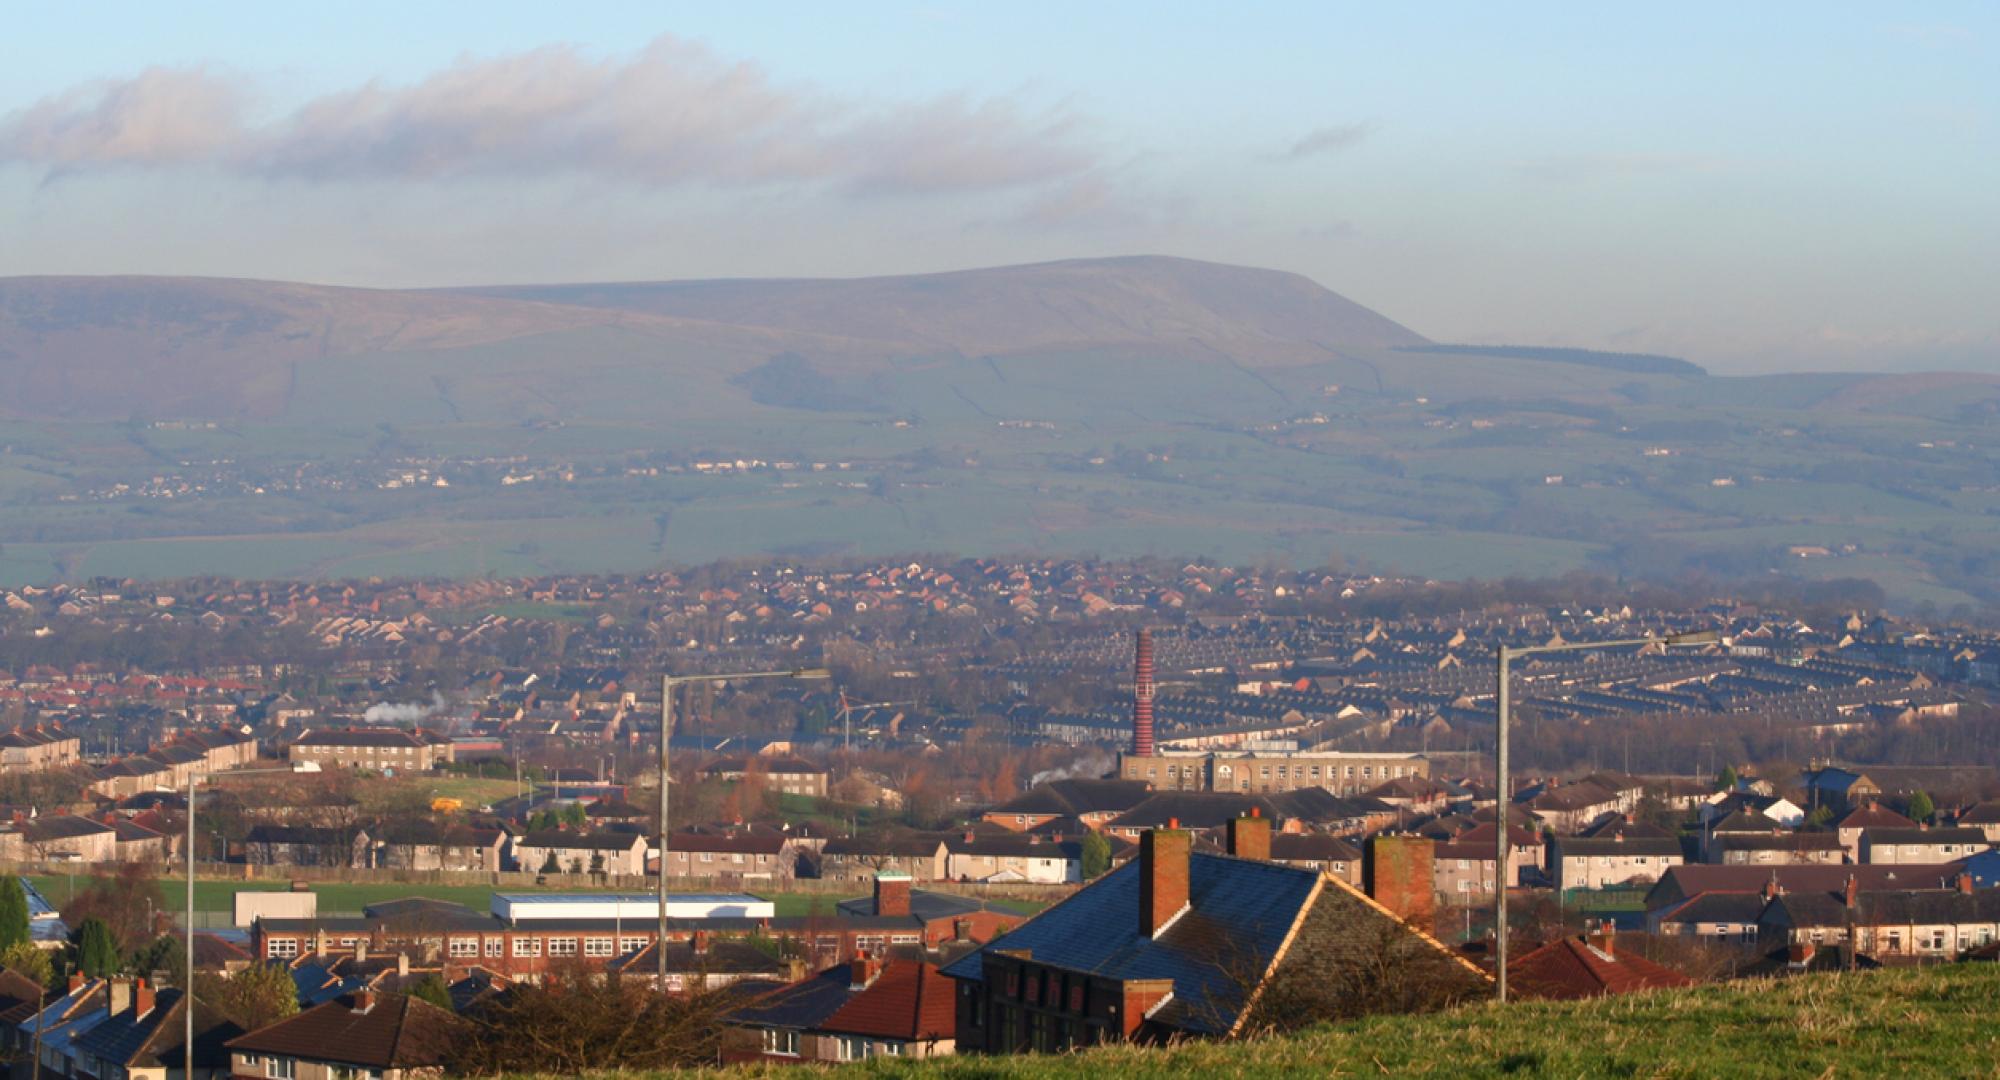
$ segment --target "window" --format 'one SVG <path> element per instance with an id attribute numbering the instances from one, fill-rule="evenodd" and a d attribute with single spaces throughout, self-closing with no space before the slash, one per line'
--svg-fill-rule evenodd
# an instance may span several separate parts
<path id="1" fill-rule="evenodd" d="M 486 957 L 498 958 L 504 954 L 504 940 L 498 936 L 485 938 L 484 949 Z"/>
<path id="2" fill-rule="evenodd" d="M 837 1053 L 839 1061 L 864 1061 L 870 1054 L 872 1043 L 868 1038 L 843 1036 L 837 1039 Z"/>
<path id="3" fill-rule="evenodd" d="M 272 1057 L 266 1061 L 265 1075 L 274 1080 L 294 1080 L 296 1073 L 296 1060 L 290 1058 Z"/>
<path id="4" fill-rule="evenodd" d="M 478 957 L 480 950 L 480 943 L 477 937 L 452 937 L 449 942 L 449 955 L 456 958 Z"/>
<path id="5" fill-rule="evenodd" d="M 903 1044 L 899 1042 L 891 1042 L 877 1043 L 877 1048 L 880 1053 L 886 1056 L 901 1056 L 903 1051 Z"/>
<path id="6" fill-rule="evenodd" d="M 772 1030 L 768 1029 L 763 1032 L 763 1051 L 769 1055 L 799 1056 L 800 1034 L 795 1030 Z"/>
<path id="7" fill-rule="evenodd" d="M 700 853 L 700 861 L 706 863 L 713 862 L 713 853 L 704 851 Z"/>
<path id="8" fill-rule="evenodd" d="M 297 938 L 270 938 L 267 943 L 267 956 L 274 958 L 292 958 L 297 956 L 299 951 L 299 943 Z"/>
<path id="9" fill-rule="evenodd" d="M 552 957 L 573 957 L 578 955 L 578 939 L 572 937 L 548 938 L 548 955 Z"/>
<path id="10" fill-rule="evenodd" d="M 640 937 L 627 937 L 620 939 L 621 946 L 620 953 L 635 953 L 647 947 L 651 939 Z"/>
<path id="11" fill-rule="evenodd" d="M 893 945 L 911 945 L 919 943 L 921 939 L 919 934 L 894 934 L 890 936 L 890 943 Z"/>
<path id="12" fill-rule="evenodd" d="M 541 938 L 523 936 L 515 938 L 513 944 L 513 957 L 539 957 L 541 953 Z"/>
<path id="13" fill-rule="evenodd" d="M 610 938 L 592 937 L 584 940 L 583 948 L 584 956 L 602 958 L 614 955 L 614 941 Z"/>

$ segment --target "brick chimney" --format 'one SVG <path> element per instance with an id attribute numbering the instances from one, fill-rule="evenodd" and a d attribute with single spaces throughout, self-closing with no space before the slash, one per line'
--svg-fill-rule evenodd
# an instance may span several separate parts
<path id="1" fill-rule="evenodd" d="M 911 878 L 908 874 L 889 872 L 876 874 L 874 885 L 876 916 L 908 917 L 911 913 Z"/>
<path id="2" fill-rule="evenodd" d="M 1959 893 L 1970 896 L 1974 891 L 1974 881 L 1972 875 L 1968 872 L 1962 872 L 1956 876 L 1955 884 Z"/>
<path id="3" fill-rule="evenodd" d="M 878 959 L 864 951 L 857 952 L 850 962 L 850 989 L 857 991 L 867 988 L 880 975 L 881 965 Z"/>
<path id="4" fill-rule="evenodd" d="M 1238 858 L 1267 861 L 1271 858 L 1271 832 L 1270 821 L 1261 817 L 1261 807 L 1252 807 L 1250 816 L 1231 819 L 1227 825 L 1227 849 L 1229 854 Z"/>
<path id="5" fill-rule="evenodd" d="M 148 983 L 144 978 L 136 980 L 133 991 L 133 1008 L 135 1019 L 142 1018 L 149 1014 L 155 1006 L 155 988 Z"/>
<path id="6" fill-rule="evenodd" d="M 1762 897 L 1767 902 L 1774 899 L 1783 893 L 1774 874 L 1764 885 L 1761 891 Z"/>
<path id="7" fill-rule="evenodd" d="M 1140 836 L 1140 873 L 1139 930 L 1149 938 L 1153 938 L 1189 906 L 1191 834 L 1178 828 L 1148 830 Z"/>
<path id="8" fill-rule="evenodd" d="M 375 1003 L 375 991 L 365 988 L 354 993 L 352 997 L 353 1002 L 352 1011 L 358 1014 L 366 1014 L 371 1011 Z"/>
<path id="9" fill-rule="evenodd" d="M 1846 880 L 1843 892 L 1843 902 L 1845 907 L 1852 909 L 1857 906 L 1858 883 L 1855 876 L 1850 875 Z"/>
<path id="10" fill-rule="evenodd" d="M 705 930 L 694 930 L 690 937 L 691 953 L 696 956 L 703 956 L 708 953 L 710 942 L 710 933 Z"/>
<path id="11" fill-rule="evenodd" d="M 971 940 L 972 935 L 971 920 L 966 918 L 958 918 L 953 920 L 953 940 L 962 942 Z"/>
<path id="12" fill-rule="evenodd" d="M 1595 932 L 1587 938 L 1588 943 L 1606 955 L 1615 957 L 1615 943 L 1616 931 L 1615 924 L 1609 919 L 1599 921 Z"/>
<path id="13" fill-rule="evenodd" d="M 1368 894 L 1398 918 L 1427 926 L 1431 923 L 1435 908 L 1434 843 L 1426 837 L 1377 835 L 1370 840 L 1365 852 L 1364 871 Z"/>
<path id="14" fill-rule="evenodd" d="M 1135 1035 L 1145 1020 L 1147 1012 L 1173 993 L 1173 979 L 1137 979 L 1120 983 L 1121 999 L 1117 1008 L 1118 1014 L 1114 1019 L 1123 1037 L 1129 1039 Z"/>
<path id="15" fill-rule="evenodd" d="M 73 993 L 78 990 L 84 985 L 85 977 L 81 971 L 72 971 L 69 976 L 67 987 L 68 991 Z"/>

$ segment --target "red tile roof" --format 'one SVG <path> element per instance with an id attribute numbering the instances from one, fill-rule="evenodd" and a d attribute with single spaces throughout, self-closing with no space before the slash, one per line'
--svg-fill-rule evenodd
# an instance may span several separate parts
<path id="1" fill-rule="evenodd" d="M 925 1041 L 955 1037 L 954 986 L 932 963 L 892 962 L 866 989 L 856 994 L 816 1028 L 828 1032 L 907 1041 Z"/>
<path id="2" fill-rule="evenodd" d="M 1615 949 L 1615 939 L 1599 939 L 1595 942 L 1579 937 L 1567 937 L 1535 950 L 1508 965 L 1509 979 L 1522 996 L 1553 999 L 1573 999 L 1695 985 L 1693 979 L 1634 954 Z"/>

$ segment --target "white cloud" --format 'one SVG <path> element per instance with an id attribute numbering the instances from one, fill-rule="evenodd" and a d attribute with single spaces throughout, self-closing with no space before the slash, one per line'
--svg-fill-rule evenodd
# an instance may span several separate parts
<path id="1" fill-rule="evenodd" d="M 73 88 L 0 119 L 0 159 L 58 173 L 94 168 L 205 165 L 244 176 L 319 181 L 593 176 L 645 186 L 819 184 L 858 194 L 992 191 L 1034 187 L 1087 173 L 1097 158 L 1068 114 L 1030 115 L 1012 101 L 953 97 L 876 103 L 834 100 L 808 87 L 784 86 L 755 64 L 728 61 L 699 44 L 664 35 L 629 57 L 598 58 L 559 44 L 499 58 L 461 60 L 411 85 L 369 83 L 312 99 L 284 117 L 246 124 L 257 104 L 246 86 L 198 69 L 150 69 L 136 76 Z"/>

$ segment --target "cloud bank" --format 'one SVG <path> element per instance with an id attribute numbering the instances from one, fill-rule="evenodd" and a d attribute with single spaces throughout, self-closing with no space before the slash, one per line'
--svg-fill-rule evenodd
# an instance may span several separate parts
<path id="1" fill-rule="evenodd" d="M 152 68 L 131 77 L 78 86 L 0 118 L 0 160 L 62 174 L 91 170 L 206 167 L 248 177 L 319 182 L 588 176 L 652 187 L 815 184 L 857 195 L 980 192 L 1036 187 L 1083 177 L 1099 163 L 1067 113 L 1035 114 L 1008 100 L 947 97 L 887 103 L 834 100 L 807 87 L 782 86 L 755 64 L 728 61 L 698 43 L 664 35 L 629 57 L 597 58 L 561 44 L 491 59 L 465 58 L 411 85 L 374 82 L 311 99 L 288 114 L 259 119 L 259 97 L 249 83 L 202 68 Z"/>

